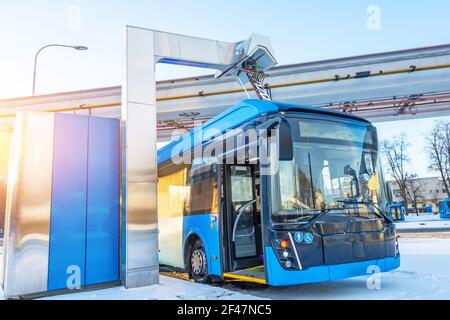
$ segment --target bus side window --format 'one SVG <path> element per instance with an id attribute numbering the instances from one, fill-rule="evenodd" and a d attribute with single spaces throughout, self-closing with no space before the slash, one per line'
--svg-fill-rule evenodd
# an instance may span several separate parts
<path id="1" fill-rule="evenodd" d="M 183 216 L 186 204 L 189 198 L 189 188 L 186 184 L 187 166 L 172 166 L 159 171 L 158 186 L 158 214 L 159 218 L 171 218 Z"/>
<path id="2" fill-rule="evenodd" d="M 193 166 L 189 174 L 190 196 L 189 206 L 187 210 L 187 215 L 204 214 L 217 214 L 219 211 L 219 203 L 218 186 L 217 173 L 215 165 L 204 165 L 200 166 Z"/>

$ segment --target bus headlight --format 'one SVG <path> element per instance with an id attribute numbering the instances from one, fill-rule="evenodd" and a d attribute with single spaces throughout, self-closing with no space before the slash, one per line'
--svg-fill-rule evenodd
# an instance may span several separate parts
<path id="1" fill-rule="evenodd" d="M 295 251 L 296 249 L 295 244 L 291 237 L 288 233 L 284 231 L 280 232 L 275 231 L 271 240 L 273 249 L 278 261 L 282 267 L 286 270 L 293 270 L 300 269 L 297 262 L 296 257 Z"/>
<path id="2" fill-rule="evenodd" d="M 282 249 L 286 249 L 288 246 L 288 241 L 286 240 L 281 240 L 280 243 L 280 245 Z"/>

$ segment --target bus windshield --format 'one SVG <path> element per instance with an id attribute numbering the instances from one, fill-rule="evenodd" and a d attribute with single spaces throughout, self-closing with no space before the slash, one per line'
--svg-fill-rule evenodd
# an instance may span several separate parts
<path id="1" fill-rule="evenodd" d="M 364 218 L 370 219 L 379 217 L 386 204 L 386 196 L 384 180 L 379 159 L 376 129 L 367 124 L 357 124 L 353 122 L 290 118 L 294 147 L 294 156 L 292 161 L 280 161 L 277 173 L 272 176 L 271 190 L 272 198 L 272 220 L 274 224 L 281 223 L 295 223 L 308 222 L 319 215 L 330 213 L 342 215 L 352 215 Z"/>

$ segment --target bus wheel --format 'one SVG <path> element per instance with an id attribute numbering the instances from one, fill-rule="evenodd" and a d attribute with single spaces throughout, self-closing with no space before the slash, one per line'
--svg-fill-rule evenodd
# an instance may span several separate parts
<path id="1" fill-rule="evenodd" d="M 190 271 L 191 275 L 195 282 L 200 283 L 211 283 L 211 277 L 212 276 L 208 275 L 206 253 L 203 244 L 201 240 L 196 240 L 191 250 L 190 259 Z"/>

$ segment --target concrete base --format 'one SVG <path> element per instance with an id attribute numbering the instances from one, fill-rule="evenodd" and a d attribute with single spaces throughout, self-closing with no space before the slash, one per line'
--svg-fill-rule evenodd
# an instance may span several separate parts
<path id="1" fill-rule="evenodd" d="M 159 267 L 147 268 L 131 269 L 127 271 L 125 278 L 126 280 L 124 285 L 127 289 L 131 288 L 144 287 L 159 284 Z"/>

